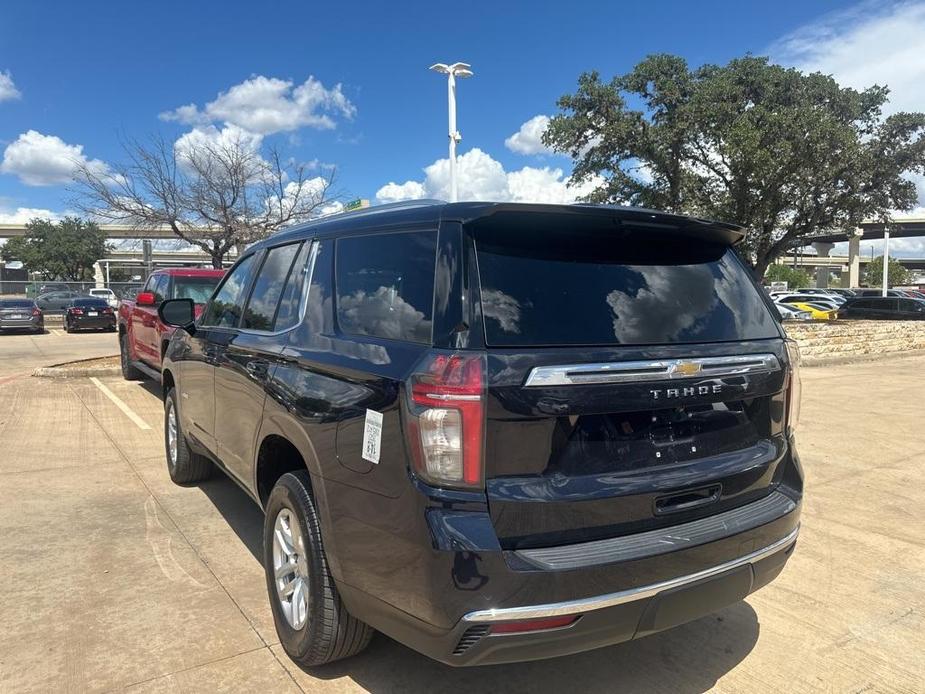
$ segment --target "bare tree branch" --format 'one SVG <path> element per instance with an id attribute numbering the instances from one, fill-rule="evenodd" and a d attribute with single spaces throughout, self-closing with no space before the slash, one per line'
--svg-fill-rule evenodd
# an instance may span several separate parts
<path id="1" fill-rule="evenodd" d="M 220 267 L 225 254 L 239 244 L 248 244 L 263 238 L 283 227 L 319 216 L 324 207 L 336 199 L 332 192 L 335 175 L 334 168 L 307 179 L 305 166 L 283 158 L 277 149 L 271 149 L 265 159 L 244 134 L 232 139 L 189 138 L 173 143 L 158 135 L 145 144 L 133 139 L 124 142 L 125 164 L 102 171 L 80 163 L 75 177 L 77 197 L 74 204 L 90 217 L 104 221 L 127 223 L 139 228 L 169 228 L 177 237 L 209 254 L 215 267 Z"/>

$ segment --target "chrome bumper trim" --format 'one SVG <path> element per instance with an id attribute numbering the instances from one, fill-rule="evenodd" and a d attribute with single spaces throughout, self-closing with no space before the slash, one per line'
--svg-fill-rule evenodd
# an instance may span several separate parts
<path id="1" fill-rule="evenodd" d="M 482 622 L 493 622 L 551 617 L 585 613 L 651 597 L 663 591 L 676 588 L 721 574 L 730 570 L 755 563 L 787 548 L 796 541 L 800 529 L 798 525 L 793 531 L 783 538 L 764 548 L 727 562 L 690 574 L 641 587 L 594 597 L 558 603 L 474 611 L 463 616 L 462 621 L 467 623 Z"/>
<path id="2" fill-rule="evenodd" d="M 697 378 L 701 379 L 774 372 L 780 370 L 780 363 L 773 353 L 754 354 L 682 359 L 574 364 L 536 367 L 531 370 L 525 382 L 524 387 L 546 387 L 591 384 L 656 382 L 669 380 Z"/>

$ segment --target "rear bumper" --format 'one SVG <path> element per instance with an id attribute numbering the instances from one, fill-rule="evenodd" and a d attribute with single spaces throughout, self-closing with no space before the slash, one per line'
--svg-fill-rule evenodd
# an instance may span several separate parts
<path id="1" fill-rule="evenodd" d="M 0 330 L 36 330 L 44 328 L 44 321 L 42 317 L 31 317 L 27 319 L 0 319 Z"/>
<path id="2" fill-rule="evenodd" d="M 738 601 L 776 578 L 793 552 L 799 531 L 800 495 L 787 491 L 792 503 L 784 514 L 747 529 L 727 527 L 727 534 L 697 543 L 682 543 L 669 552 L 658 552 L 662 539 L 643 535 L 651 552 L 631 558 L 557 570 L 526 566 L 516 552 L 473 546 L 477 528 L 447 517 L 449 544 L 437 537 L 437 549 L 419 553 L 414 561 L 402 551 L 406 571 L 397 565 L 376 591 L 359 590 L 338 576 L 338 586 L 348 608 L 354 615 L 397 640 L 434 659 L 457 667 L 533 660 L 566 655 L 631 640 L 703 617 Z M 554 629 L 509 633 L 491 633 L 497 623 L 575 616 L 571 624 Z M 750 505 L 755 512 L 768 505 L 758 502 Z"/>
<path id="3" fill-rule="evenodd" d="M 78 330 L 93 329 L 100 329 L 113 328 L 116 324 L 115 317 L 110 315 L 87 318 L 72 318 L 71 323 L 72 327 Z"/>
<path id="4" fill-rule="evenodd" d="M 697 619 L 738 601 L 771 581 L 780 573 L 793 551 L 799 528 L 769 546 L 736 559 L 695 573 L 624 591 L 574 601 L 468 613 L 450 634 L 444 646 L 451 645 L 450 657 L 443 662 L 459 665 L 493 664 L 560 656 L 623 642 L 661 631 Z M 500 621 L 542 618 L 577 614 L 577 620 L 567 627 L 521 634 L 491 634 L 491 625 Z"/>

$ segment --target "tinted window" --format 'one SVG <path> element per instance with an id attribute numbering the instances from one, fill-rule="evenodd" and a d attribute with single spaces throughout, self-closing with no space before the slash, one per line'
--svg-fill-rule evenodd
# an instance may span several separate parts
<path id="1" fill-rule="evenodd" d="M 97 298 L 75 298 L 72 302 L 73 306 L 87 307 L 108 308 L 108 305 L 105 300 Z"/>
<path id="2" fill-rule="evenodd" d="M 155 302 L 159 303 L 163 301 L 167 298 L 169 292 L 170 276 L 165 274 L 163 274 L 158 276 L 156 282 L 155 282 L 151 291 L 155 294 Z"/>
<path id="3" fill-rule="evenodd" d="M 293 265 L 278 308 L 274 326 L 274 330 L 278 331 L 287 329 L 295 325 L 299 321 L 300 306 L 306 280 L 312 271 L 309 261 L 309 256 L 313 244 L 306 242 L 302 247 Z"/>
<path id="4" fill-rule="evenodd" d="M 245 297 L 244 293 L 249 285 L 252 274 L 255 255 L 250 255 L 240 261 L 226 278 L 215 296 L 206 308 L 202 316 L 201 325 L 207 326 L 230 327 L 235 327 L 241 314 Z"/>
<path id="5" fill-rule="evenodd" d="M 299 244 L 288 244 L 288 245 L 272 248 L 267 252 L 256 278 L 242 321 L 242 328 L 265 331 L 272 330 L 279 301 L 296 253 L 299 249 Z"/>
<path id="6" fill-rule="evenodd" d="M 148 278 L 141 292 L 153 292 L 156 284 L 160 276 L 151 274 Z"/>
<path id="7" fill-rule="evenodd" d="M 436 251 L 436 232 L 412 232 L 344 238 L 336 241 L 335 280 L 337 296 L 337 319 L 342 332 L 415 342 L 428 343 L 431 337 Z"/>
<path id="8" fill-rule="evenodd" d="M 218 284 L 222 280 L 221 276 L 205 276 L 201 277 L 179 276 L 174 276 L 171 294 L 171 298 L 188 298 L 193 300 L 197 304 L 204 304 L 208 301 Z"/>
<path id="9" fill-rule="evenodd" d="M 503 346 L 689 343 L 768 338 L 779 336 L 775 320 L 743 267 L 728 248 L 684 239 L 652 240 L 643 232 L 616 237 L 599 233 L 572 233 L 566 229 L 560 233 L 512 234 L 499 242 L 496 235 L 476 239 L 482 306 L 487 344 Z"/>
<path id="10" fill-rule="evenodd" d="M 12 299 L 6 299 L 4 300 L 0 300 L 0 308 L 31 308 L 34 302 L 30 300 Z"/>

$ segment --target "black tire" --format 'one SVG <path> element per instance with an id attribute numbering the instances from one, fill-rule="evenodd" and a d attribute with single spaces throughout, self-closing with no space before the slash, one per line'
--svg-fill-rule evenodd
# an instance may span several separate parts
<path id="1" fill-rule="evenodd" d="M 141 371 L 131 364 L 130 356 L 128 351 L 127 336 L 124 334 L 119 336 L 120 354 L 120 362 L 122 374 L 125 380 L 136 381 L 144 379 L 144 375 Z"/>
<path id="2" fill-rule="evenodd" d="M 66 317 L 65 317 L 63 321 L 63 329 L 65 333 L 69 333 L 71 332 L 70 328 L 69 323 Z"/>
<path id="3" fill-rule="evenodd" d="M 307 471 L 301 470 L 283 475 L 274 487 L 267 502 L 264 532 L 264 562 L 268 594 L 278 636 L 285 651 L 298 664 L 305 667 L 318 666 L 358 654 L 366 648 L 374 632 L 371 627 L 352 616 L 343 604 L 329 570 L 323 547 L 318 516 L 310 491 L 311 485 Z M 285 616 L 277 589 L 274 567 L 274 539 L 275 525 L 280 512 L 287 509 L 297 519 L 304 545 L 304 558 L 307 569 L 307 619 L 299 629 L 293 628 Z"/>
<path id="4" fill-rule="evenodd" d="M 182 485 L 198 482 L 210 477 L 214 466 L 209 459 L 192 451 L 189 446 L 183 433 L 177 408 L 178 404 L 175 388 L 171 388 L 165 399 L 165 421 L 164 430 L 165 452 L 169 474 L 173 482 Z M 171 415 L 174 419 L 174 433 L 176 444 L 176 453 L 174 458 L 171 453 L 170 435 Z"/>

